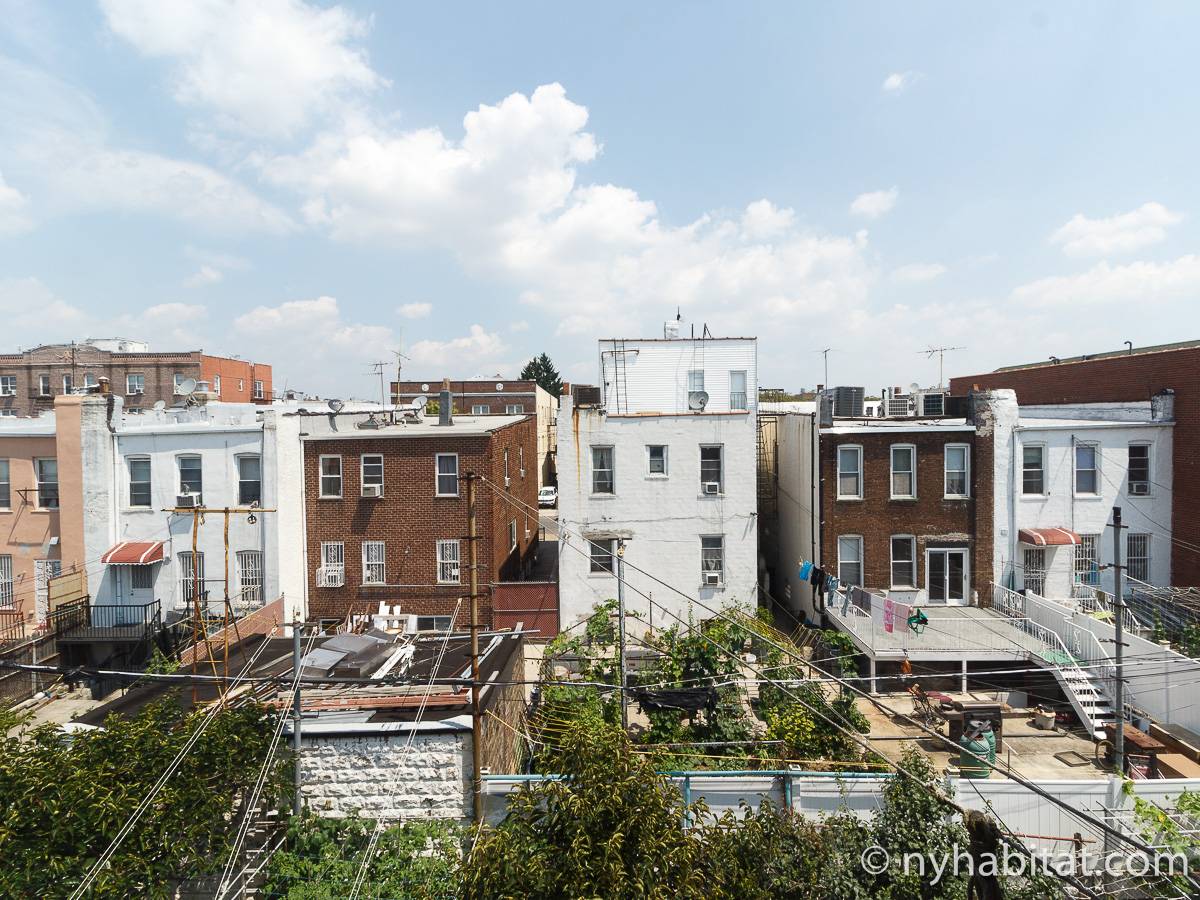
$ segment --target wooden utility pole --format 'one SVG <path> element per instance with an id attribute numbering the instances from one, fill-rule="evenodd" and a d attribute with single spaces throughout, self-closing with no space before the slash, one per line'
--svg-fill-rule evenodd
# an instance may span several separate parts
<path id="1" fill-rule="evenodd" d="M 471 674 L 473 808 L 475 822 L 482 823 L 484 817 L 481 768 L 482 746 L 482 722 L 480 704 L 479 631 L 478 550 L 478 541 L 476 511 L 476 475 L 469 471 L 465 476 L 467 487 L 470 606 L 470 640 Z"/>
<path id="2" fill-rule="evenodd" d="M 293 674 L 294 678 L 293 699 L 293 733 L 294 767 L 293 775 L 294 783 L 293 814 L 298 818 L 302 812 L 301 784 L 302 780 L 301 765 L 302 740 L 301 735 L 302 722 L 301 709 L 301 623 L 298 616 L 293 621 Z"/>
<path id="3" fill-rule="evenodd" d="M 1124 637 L 1123 628 L 1123 618 L 1124 606 L 1122 594 L 1122 574 L 1124 567 L 1121 563 L 1121 533 L 1123 529 L 1121 507 L 1113 507 L 1114 571 L 1114 595 L 1113 600 L 1115 643 L 1115 666 L 1114 703 L 1115 709 L 1114 754 L 1115 770 L 1118 777 L 1124 777 L 1125 747 L 1124 677 L 1123 664 Z"/>
<path id="4" fill-rule="evenodd" d="M 619 696 L 622 727 L 627 732 L 629 727 L 628 710 L 626 699 L 627 681 L 627 673 L 625 621 L 624 582 L 623 558 L 625 549 L 625 542 L 620 538 L 617 542 L 616 569 L 618 588 L 618 660 Z"/>

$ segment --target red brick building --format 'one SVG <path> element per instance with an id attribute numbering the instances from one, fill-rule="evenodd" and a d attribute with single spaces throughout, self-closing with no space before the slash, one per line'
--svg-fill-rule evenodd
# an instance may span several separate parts
<path id="1" fill-rule="evenodd" d="M 845 582 L 902 596 L 910 591 L 913 602 L 964 605 L 972 601 L 974 593 L 987 598 L 993 570 L 993 453 L 990 429 L 980 429 L 969 419 L 838 419 L 820 430 L 819 448 L 820 542 L 824 569 Z"/>
<path id="2" fill-rule="evenodd" d="M 1200 341 L 1160 345 L 1003 368 L 990 373 L 952 378 L 951 393 L 964 393 L 973 387 L 1013 389 L 1021 407 L 1051 404 L 1146 401 L 1167 390 L 1174 391 L 1173 457 L 1174 461 L 1172 531 L 1177 540 L 1172 545 L 1172 581 L 1181 586 L 1200 586 L 1200 554 L 1189 546 L 1200 543 L 1200 450 Z"/>
<path id="3" fill-rule="evenodd" d="M 488 628 L 493 623 L 490 587 L 495 582 L 519 580 L 528 572 L 538 545 L 536 426 L 534 416 L 455 416 L 450 424 L 440 424 L 437 417 L 372 427 L 366 413 L 315 417 L 304 438 L 304 476 L 309 612 L 313 619 L 342 619 L 348 614 L 378 613 L 381 602 L 400 614 L 417 616 L 420 630 L 444 629 L 457 609 L 456 628 L 469 623 L 469 570 L 467 473 L 481 476 L 475 487 L 481 621 Z"/>

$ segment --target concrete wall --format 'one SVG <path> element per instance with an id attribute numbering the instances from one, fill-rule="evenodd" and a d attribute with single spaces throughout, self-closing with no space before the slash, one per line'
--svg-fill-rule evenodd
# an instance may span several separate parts
<path id="1" fill-rule="evenodd" d="M 704 390 L 709 394 L 708 413 L 730 413 L 730 372 L 736 371 L 746 372 L 746 409 L 754 413 L 757 401 L 756 341 L 752 338 L 719 338 L 715 339 L 644 340 L 601 341 L 599 349 L 600 380 L 603 400 L 610 414 L 625 413 L 688 413 L 688 372 L 694 370 L 704 371 Z"/>
<path id="2" fill-rule="evenodd" d="M 778 474 L 778 527 L 779 558 L 774 596 L 785 602 L 790 610 L 799 617 L 815 618 L 811 584 L 798 578 L 799 563 L 806 558 L 820 564 L 821 555 L 817 532 L 819 517 L 819 504 L 815 489 L 816 428 L 813 414 L 780 414 L 776 421 Z"/>

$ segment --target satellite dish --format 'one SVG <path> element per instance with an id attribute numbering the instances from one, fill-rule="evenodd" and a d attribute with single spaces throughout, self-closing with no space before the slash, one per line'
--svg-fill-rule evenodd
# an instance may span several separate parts
<path id="1" fill-rule="evenodd" d="M 196 390 L 198 382 L 195 378 L 190 377 L 183 380 L 179 386 L 179 392 L 181 395 L 188 396 L 192 395 Z"/>
<path id="2" fill-rule="evenodd" d="M 418 413 L 423 412 L 428 402 L 428 398 L 425 394 L 415 396 L 410 404 L 411 408 Z"/>
<path id="3" fill-rule="evenodd" d="M 344 407 L 344 402 L 339 399 L 330 399 L 327 403 L 328 408 L 334 413 L 340 412 Z"/>
<path id="4" fill-rule="evenodd" d="M 497 391 L 501 391 L 505 388 L 503 383 L 497 383 L 496 385 L 496 389 Z"/>
<path id="5" fill-rule="evenodd" d="M 688 408 L 694 411 L 700 411 L 704 410 L 709 400 L 709 394 L 705 391 L 691 391 L 688 395 Z"/>
<path id="6" fill-rule="evenodd" d="M 918 383 L 915 382 L 910 384 L 910 393 L 914 394 L 918 393 L 921 389 Z"/>
<path id="7" fill-rule="evenodd" d="M 167 405 L 165 400 L 158 400 L 152 406 L 153 410 L 157 411 L 161 411 L 166 408 Z"/>
<path id="8" fill-rule="evenodd" d="M 427 392 L 429 389 L 429 385 L 428 383 L 424 383 L 420 385 L 423 392 Z"/>

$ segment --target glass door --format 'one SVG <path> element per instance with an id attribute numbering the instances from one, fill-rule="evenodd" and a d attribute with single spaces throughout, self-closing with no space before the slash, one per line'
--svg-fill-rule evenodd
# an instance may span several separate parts
<path id="1" fill-rule="evenodd" d="M 962 605 L 966 603 L 968 584 L 967 553 L 966 549 L 929 549 L 926 563 L 928 603 L 935 604 Z"/>

